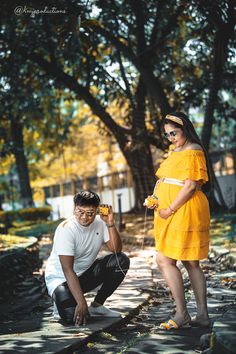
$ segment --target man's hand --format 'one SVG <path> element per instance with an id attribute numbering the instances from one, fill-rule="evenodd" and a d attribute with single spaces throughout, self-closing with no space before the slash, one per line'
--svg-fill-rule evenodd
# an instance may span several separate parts
<path id="1" fill-rule="evenodd" d="M 108 205 L 107 204 L 108 208 L 108 215 L 102 215 L 100 214 L 101 219 L 107 224 L 111 225 L 114 224 L 114 216 L 112 206 Z"/>
<path id="2" fill-rule="evenodd" d="M 74 318 L 73 318 L 75 325 L 86 325 L 87 321 L 87 320 L 89 316 L 88 308 L 86 300 L 84 299 L 83 301 L 79 301 L 81 302 L 76 306 L 74 314 Z"/>
<path id="3" fill-rule="evenodd" d="M 107 204 L 108 210 L 108 215 L 102 215 L 100 214 L 101 219 L 104 221 L 108 228 L 109 236 L 109 241 L 106 242 L 106 244 L 109 250 L 114 253 L 118 253 L 122 251 L 122 244 L 121 240 L 120 235 L 115 225 L 114 216 L 112 206 L 108 205 Z"/>

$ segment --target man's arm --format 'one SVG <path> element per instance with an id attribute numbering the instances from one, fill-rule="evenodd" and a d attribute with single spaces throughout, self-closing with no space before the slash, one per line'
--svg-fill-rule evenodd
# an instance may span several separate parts
<path id="1" fill-rule="evenodd" d="M 114 220 L 114 216 L 113 211 L 111 206 L 109 206 L 108 209 L 108 215 L 102 215 L 100 216 L 102 220 L 106 223 L 106 227 L 108 228 L 109 236 L 109 240 L 106 244 L 109 250 L 114 253 L 118 253 L 121 252 L 122 248 L 122 243 L 120 235 L 115 225 Z"/>
<path id="2" fill-rule="evenodd" d="M 77 304 L 76 309 L 75 307 L 74 320 L 75 324 L 81 325 L 82 324 L 86 324 L 86 322 L 88 315 L 88 306 L 81 288 L 79 280 L 76 274 L 73 269 L 74 260 L 74 256 L 59 255 L 59 257 L 65 277 L 69 288 Z"/>
<path id="3" fill-rule="evenodd" d="M 109 250 L 114 253 L 118 253 L 122 251 L 122 244 L 121 240 L 120 235 L 115 225 L 114 225 L 110 227 L 108 226 L 109 236 L 110 239 L 106 244 Z M 110 225 L 112 225 L 111 223 Z"/>

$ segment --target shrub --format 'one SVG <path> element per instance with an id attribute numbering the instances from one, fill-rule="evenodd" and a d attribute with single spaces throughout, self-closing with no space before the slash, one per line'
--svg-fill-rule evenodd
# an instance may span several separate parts
<path id="1" fill-rule="evenodd" d="M 9 234 L 20 236 L 33 236 L 38 238 L 39 237 L 43 234 L 53 234 L 56 228 L 64 219 L 60 219 L 56 221 L 50 221 L 29 226 L 20 228 L 11 228 L 8 230 Z"/>
<path id="2" fill-rule="evenodd" d="M 13 221 L 12 226 L 12 227 L 16 228 L 20 228 L 28 226 L 35 225 L 35 221 L 31 221 L 33 220 L 29 221 Z"/>
<path id="3" fill-rule="evenodd" d="M 44 221 L 48 219 L 51 213 L 51 207 L 41 207 L 37 208 L 25 208 L 15 211 L 16 210 L 8 211 L 0 211 L 0 224 L 4 224 L 4 225 L 6 229 L 22 222 L 31 222 L 31 224 L 35 222 L 36 221 L 44 220 Z"/>
<path id="4" fill-rule="evenodd" d="M 18 213 L 18 211 L 13 210 L 11 211 L 0 211 L 0 223 L 1 223 L 7 226 L 8 228 L 11 224 L 12 226 L 13 221 L 17 220 L 19 216 Z"/>
<path id="5" fill-rule="evenodd" d="M 6 219 L 5 217 L 6 213 L 7 212 L 1 211 L 0 212 L 0 223 L 4 224 Z"/>
<path id="6" fill-rule="evenodd" d="M 37 208 L 27 208 L 21 209 L 18 211 L 19 215 L 19 219 L 23 221 L 32 221 L 43 220 L 47 220 L 51 213 L 51 207 L 41 207 Z"/>
<path id="7" fill-rule="evenodd" d="M 13 247 L 16 245 L 26 244 L 29 243 L 29 238 L 25 237 L 22 237 L 3 234 L 4 235 L 0 235 L 0 251 L 8 249 Z"/>

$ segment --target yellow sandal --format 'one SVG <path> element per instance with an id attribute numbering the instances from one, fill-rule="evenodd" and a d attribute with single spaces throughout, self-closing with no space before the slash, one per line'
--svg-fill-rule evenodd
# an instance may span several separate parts
<path id="1" fill-rule="evenodd" d="M 160 324 L 159 329 L 169 330 L 174 329 L 187 328 L 191 328 L 191 326 L 189 322 L 184 322 L 183 324 L 179 325 L 173 320 L 171 319 L 166 322 L 164 322 Z"/>

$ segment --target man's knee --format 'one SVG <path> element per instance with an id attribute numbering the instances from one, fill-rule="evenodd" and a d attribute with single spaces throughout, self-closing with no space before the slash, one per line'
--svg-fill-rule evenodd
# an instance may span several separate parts
<path id="1" fill-rule="evenodd" d="M 128 270 L 130 265 L 130 260 L 128 256 L 124 253 L 120 252 L 122 253 L 118 253 L 117 255 L 120 265 L 124 268 Z"/>
<path id="2" fill-rule="evenodd" d="M 115 268 L 118 266 L 119 266 L 125 271 L 127 271 L 129 268 L 130 264 L 130 260 L 128 256 L 125 253 L 121 252 L 119 253 L 110 255 L 110 256 L 107 263 L 107 268 Z"/>
<path id="3" fill-rule="evenodd" d="M 75 307 L 67 307 L 69 308 L 65 308 L 61 309 L 60 307 L 59 311 L 58 311 L 62 321 L 66 322 L 65 323 L 69 325 L 73 325 L 74 323 L 74 317 Z"/>
<path id="4" fill-rule="evenodd" d="M 73 297 L 68 288 L 68 287 L 67 283 L 64 283 L 60 285 L 54 290 L 53 297 L 52 295 L 53 299 L 56 304 L 58 312 L 62 320 L 68 324 L 73 324 L 74 310 L 75 312 L 76 303 Z"/>

